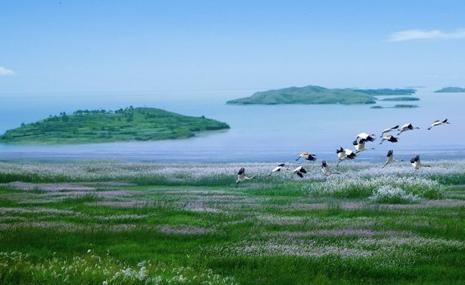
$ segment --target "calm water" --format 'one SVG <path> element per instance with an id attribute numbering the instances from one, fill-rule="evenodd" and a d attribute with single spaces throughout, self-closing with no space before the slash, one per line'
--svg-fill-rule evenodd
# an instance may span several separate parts
<path id="1" fill-rule="evenodd" d="M 155 107 L 187 115 L 208 117 L 226 122 L 231 125 L 231 130 L 204 134 L 191 139 L 167 141 L 58 146 L 16 146 L 0 145 L 0 159 L 76 159 L 99 158 L 152 161 L 195 162 L 270 162 L 293 161 L 300 152 L 307 151 L 317 153 L 321 159 L 337 160 L 335 150 L 341 146 L 350 149 L 357 133 L 363 132 L 379 134 L 384 129 L 399 124 L 410 123 L 422 129 L 404 133 L 397 144 L 384 143 L 379 145 L 380 139 L 366 145 L 375 149 L 360 154 L 358 159 L 375 160 L 383 160 L 388 149 L 393 149 L 398 157 L 409 158 L 415 154 L 430 158 L 465 158 L 465 144 L 464 123 L 462 111 L 465 100 L 465 93 L 432 93 L 437 89 L 420 88 L 414 96 L 422 100 L 406 104 L 418 104 L 420 108 L 402 109 L 388 108 L 371 110 L 369 105 L 346 106 L 334 105 L 226 106 L 225 101 L 232 98 L 249 96 L 252 92 L 238 91 L 215 91 L 204 92 L 200 95 L 188 94 L 193 99 L 179 99 L 179 94 L 69 94 L 60 95 L 43 94 L 39 96 L 27 95 L 1 95 L 2 101 L 0 108 L 0 133 L 19 126 L 22 122 L 29 123 L 64 111 L 70 113 L 78 109 L 102 109 L 113 110 L 132 105 L 136 107 L 142 106 Z M 447 118 L 453 124 L 434 128 L 430 131 L 425 130 L 434 120 Z M 403 102 L 380 102 L 379 105 L 389 107 Z"/>

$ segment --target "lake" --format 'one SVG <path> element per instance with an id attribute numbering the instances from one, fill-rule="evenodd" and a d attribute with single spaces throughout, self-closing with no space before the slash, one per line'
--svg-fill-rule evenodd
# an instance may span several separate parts
<path id="1" fill-rule="evenodd" d="M 358 160 L 384 160 L 387 150 L 392 149 L 397 157 L 407 159 L 417 154 L 421 154 L 423 159 L 454 158 L 465 158 L 465 142 L 463 112 L 465 101 L 465 93 L 434 93 L 438 88 L 418 88 L 415 96 L 422 100 L 411 102 L 394 102 L 382 101 L 377 104 L 386 107 L 382 109 L 370 109 L 371 105 L 256 105 L 238 106 L 224 104 L 227 100 L 251 95 L 253 91 L 244 90 L 187 92 L 183 94 L 170 92 L 118 94 L 113 93 L 57 94 L 41 94 L 37 95 L 19 94 L 3 94 L 0 109 L 0 134 L 11 128 L 64 112 L 71 113 L 78 109 L 99 109 L 114 110 L 130 106 L 139 107 L 143 106 L 159 108 L 191 116 L 204 116 L 226 122 L 231 126 L 230 130 L 201 134 L 191 139 L 148 142 L 141 142 L 48 146 L 22 146 L 0 145 L 0 160 L 20 159 L 33 160 L 76 159 L 110 159 L 163 162 L 184 162 L 188 163 L 203 162 L 217 163 L 230 162 L 293 162 L 300 152 L 308 151 L 317 154 L 320 160 L 337 161 L 335 150 L 340 147 L 353 149 L 352 142 L 359 132 L 375 133 L 378 137 L 383 129 L 399 124 L 411 123 L 421 129 L 403 133 L 396 144 L 385 142 L 379 146 L 380 138 L 366 146 L 376 148 L 359 154 Z M 448 118 L 452 124 L 426 130 L 434 120 Z M 420 108 L 388 108 L 394 104 L 417 104 Z"/>

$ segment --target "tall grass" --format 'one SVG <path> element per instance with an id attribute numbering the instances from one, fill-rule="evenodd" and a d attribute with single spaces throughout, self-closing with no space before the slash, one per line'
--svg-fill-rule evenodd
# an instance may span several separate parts
<path id="1" fill-rule="evenodd" d="M 144 260 L 139 262 L 135 265 L 126 264 L 107 255 L 103 256 L 97 255 L 88 250 L 85 254 L 75 256 L 71 259 L 57 257 L 47 258 L 39 261 L 24 253 L 16 251 L 8 253 L 4 252 L 0 252 L 0 280 L 5 284 L 124 284 L 238 284 L 233 277 L 224 277 L 218 274 L 213 273 L 212 269 L 195 269 L 191 267 L 171 267 L 162 263 L 158 264 L 154 264 L 150 261 Z"/>
<path id="2" fill-rule="evenodd" d="M 437 161 L 431 168 L 415 171 L 403 165 L 389 166 L 382 170 L 378 164 L 366 163 L 340 165 L 339 175 L 324 176 L 313 167 L 302 180 L 288 172 L 268 175 L 275 164 L 253 163 L 245 165 L 247 174 L 255 177 L 236 186 L 235 179 L 239 164 L 200 165 L 135 163 L 101 161 L 62 163 L 0 163 L 0 176 L 3 182 L 0 187 L 0 284 L 395 284 L 465 284 L 465 188 L 450 188 L 452 181 L 460 181 L 465 163 L 461 161 Z"/>

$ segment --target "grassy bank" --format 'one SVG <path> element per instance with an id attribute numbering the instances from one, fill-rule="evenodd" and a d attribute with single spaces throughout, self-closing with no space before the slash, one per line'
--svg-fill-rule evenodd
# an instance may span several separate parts
<path id="1" fill-rule="evenodd" d="M 317 164 L 307 164 L 309 172 L 302 180 L 287 172 L 268 175 L 274 164 L 206 164 L 200 165 L 132 163 L 105 161 L 87 161 L 64 163 L 26 163 L 0 162 L 0 284 L 463 284 L 465 280 L 465 177 L 465 161 L 431 161 L 432 167 L 415 171 L 407 164 L 400 162 L 381 169 L 382 164 L 358 162 L 341 165 L 338 170 L 340 174 L 323 177 Z M 253 179 L 235 186 L 235 174 L 242 165 Z"/>

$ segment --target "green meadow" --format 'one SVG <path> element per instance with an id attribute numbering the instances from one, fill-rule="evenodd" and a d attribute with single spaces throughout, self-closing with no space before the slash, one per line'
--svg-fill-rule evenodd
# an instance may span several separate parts
<path id="1" fill-rule="evenodd" d="M 465 284 L 465 160 L 439 160 L 428 162 L 431 166 L 414 171 L 408 162 L 396 162 L 381 169 L 383 163 L 343 162 L 336 170 L 340 173 L 324 177 L 317 163 L 305 163 L 308 173 L 302 179 L 292 174 L 291 170 L 270 174 L 275 165 L 267 163 L 227 164 L 173 164 L 106 161 L 34 162 L 0 162 L 0 284 Z M 247 175 L 255 178 L 235 185 L 236 174 L 239 167 L 245 167 Z"/>

